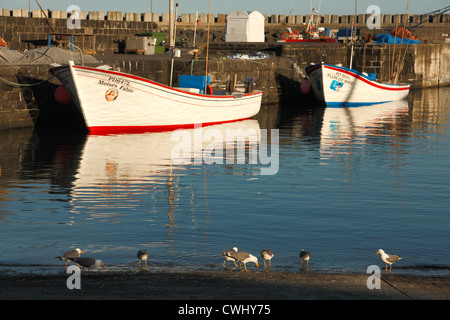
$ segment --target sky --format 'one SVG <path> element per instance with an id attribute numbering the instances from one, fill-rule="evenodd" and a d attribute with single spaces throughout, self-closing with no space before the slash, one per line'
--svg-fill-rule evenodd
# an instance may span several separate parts
<path id="1" fill-rule="evenodd" d="M 211 13 L 217 14 L 221 13 L 226 14 L 236 11 L 258 11 L 264 14 L 290 14 L 291 10 L 293 15 L 302 15 L 310 13 L 311 5 L 322 14 L 355 14 L 355 0 L 211 0 Z M 83 11 L 101 11 L 105 12 L 110 11 L 135 12 L 139 13 L 151 11 L 152 6 L 155 13 L 169 13 L 169 0 L 131 0 L 127 1 L 119 0 L 37 0 L 44 9 L 55 10 L 66 10 L 69 5 L 77 5 Z M 408 0 L 357 0 L 357 14 L 365 14 L 369 5 L 377 5 L 380 9 L 382 14 L 405 14 L 407 9 Z M 441 9 L 449 5 L 449 0 L 409 0 L 408 14 L 422 14 Z M 174 0 L 174 3 L 179 3 L 178 10 L 179 15 L 186 13 L 208 13 L 209 0 Z M 35 0 L 0 0 L 0 8 L 7 9 L 28 9 L 35 10 L 39 9 Z"/>

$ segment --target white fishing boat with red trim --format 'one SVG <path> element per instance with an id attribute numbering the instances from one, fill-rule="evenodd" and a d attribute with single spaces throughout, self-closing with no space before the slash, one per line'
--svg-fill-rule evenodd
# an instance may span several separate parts
<path id="1" fill-rule="evenodd" d="M 376 74 L 363 73 L 352 69 L 339 66 L 322 63 L 306 67 L 306 71 L 314 93 L 317 99 L 324 102 L 328 106 L 361 106 L 384 103 L 401 100 L 407 97 L 410 88 L 410 84 L 400 83 L 389 83 L 376 81 Z"/>
<path id="2" fill-rule="evenodd" d="M 196 124 L 209 125 L 247 119 L 259 113 L 262 99 L 262 91 L 252 90 L 248 93 L 213 90 L 212 94 L 204 94 L 197 88 L 179 88 L 171 87 L 140 77 L 125 73 L 109 70 L 105 66 L 97 67 L 90 67 L 75 65 L 71 60 L 67 66 L 55 66 L 50 70 L 68 90 L 76 106 L 84 118 L 85 123 L 91 134 L 128 133 L 138 133 L 156 131 L 173 130 L 179 128 L 192 128 Z"/>

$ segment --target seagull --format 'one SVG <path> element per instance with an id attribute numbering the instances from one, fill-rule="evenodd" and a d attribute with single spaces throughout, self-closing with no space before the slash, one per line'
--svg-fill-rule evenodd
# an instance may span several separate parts
<path id="1" fill-rule="evenodd" d="M 78 248 L 70 250 L 68 250 L 61 256 L 55 258 L 59 258 L 59 260 L 65 260 L 66 262 L 65 266 L 67 270 L 67 266 L 68 262 L 72 261 L 76 258 L 80 257 L 81 253 L 82 254 L 84 253 Z"/>
<path id="2" fill-rule="evenodd" d="M 309 251 L 304 251 L 306 250 L 302 249 L 299 255 L 301 261 L 301 265 L 303 260 L 307 261 L 307 268 L 309 265 L 309 260 L 311 257 L 311 255 Z"/>
<path id="3" fill-rule="evenodd" d="M 148 252 L 146 251 L 148 250 L 139 250 L 137 254 L 137 258 L 139 259 L 139 266 L 140 268 L 140 264 L 141 260 L 144 260 L 145 264 L 146 267 L 146 262 L 149 256 Z"/>
<path id="4" fill-rule="evenodd" d="M 274 254 L 272 250 L 270 249 L 263 249 L 261 252 L 261 257 L 263 258 L 264 266 L 266 269 L 265 260 L 269 260 L 269 264 L 271 267 L 271 259 L 273 258 Z"/>
<path id="5" fill-rule="evenodd" d="M 225 262 L 228 261 L 233 261 L 235 265 L 236 266 L 237 266 L 236 262 L 234 258 L 230 256 L 229 255 L 230 252 L 238 252 L 238 248 L 236 247 L 231 248 L 233 249 L 226 250 L 220 254 L 224 257 L 223 267 L 225 267 Z"/>
<path id="6" fill-rule="evenodd" d="M 256 257 L 251 254 L 247 252 L 239 252 L 229 251 L 228 254 L 231 257 L 240 262 L 240 268 L 242 271 L 241 266 L 242 262 L 244 265 L 245 271 L 248 271 L 246 267 L 246 263 L 251 262 L 255 263 L 256 266 L 259 267 L 258 260 Z"/>
<path id="7" fill-rule="evenodd" d="M 90 257 L 82 257 L 78 258 L 75 258 L 73 261 L 81 268 L 88 268 L 88 270 L 91 268 L 100 267 L 104 268 L 105 266 L 102 261 L 102 260 L 95 259 Z"/>
<path id="8" fill-rule="evenodd" d="M 391 267 L 393 263 L 401 259 L 402 259 L 402 257 L 397 255 L 388 254 L 383 251 L 385 250 L 379 249 L 374 255 L 380 254 L 381 258 L 381 259 L 386 265 L 386 273 L 387 271 L 387 266 L 389 263 L 390 268 L 389 272 L 391 272 Z"/>

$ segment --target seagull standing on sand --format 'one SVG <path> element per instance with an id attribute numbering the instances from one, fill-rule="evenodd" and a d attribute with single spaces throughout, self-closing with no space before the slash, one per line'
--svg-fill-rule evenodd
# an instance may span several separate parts
<path id="1" fill-rule="evenodd" d="M 309 267 L 309 261 L 311 257 L 311 255 L 309 251 L 304 251 L 306 250 L 302 249 L 299 255 L 301 263 L 302 265 L 302 261 L 305 260 L 307 263 L 307 267 Z"/>
<path id="2" fill-rule="evenodd" d="M 374 255 L 380 254 L 381 258 L 381 259 L 386 265 L 386 273 L 387 271 L 387 266 L 389 263 L 390 268 L 389 272 L 391 272 L 391 267 L 393 263 L 401 259 L 402 259 L 402 257 L 397 255 L 388 254 L 383 251 L 385 250 L 379 249 Z"/>
<path id="3" fill-rule="evenodd" d="M 81 257 L 79 258 L 75 258 L 74 261 L 80 268 L 88 268 L 88 270 L 91 268 L 101 267 L 104 268 L 105 266 L 102 261 L 103 260 L 100 260 L 88 257 Z"/>
<path id="4" fill-rule="evenodd" d="M 231 248 L 233 249 L 227 250 L 226 250 L 220 254 L 224 257 L 223 267 L 225 267 L 225 262 L 228 261 L 233 261 L 236 267 L 237 265 L 235 259 L 228 254 L 231 252 L 238 252 L 238 248 L 236 247 Z"/>
<path id="5" fill-rule="evenodd" d="M 144 260 L 145 264 L 146 267 L 146 262 L 149 256 L 148 252 L 146 251 L 148 250 L 139 250 L 137 254 L 137 258 L 139 259 L 139 266 L 140 268 L 140 264 L 141 260 Z"/>
<path id="6" fill-rule="evenodd" d="M 252 262 L 255 263 L 256 266 L 259 267 L 258 260 L 256 257 L 251 254 L 247 252 L 241 252 L 229 251 L 228 254 L 231 257 L 240 262 L 240 270 L 242 270 L 241 267 L 242 262 L 244 265 L 245 271 L 248 271 L 246 267 L 246 263 Z"/>
<path id="7" fill-rule="evenodd" d="M 65 267 L 67 270 L 67 266 L 68 262 L 72 261 L 76 258 L 79 258 L 82 253 L 83 255 L 83 252 L 78 248 L 75 249 L 66 251 L 62 256 L 57 257 L 55 257 L 60 259 L 58 260 L 65 260 L 66 262 Z"/>
<path id="8" fill-rule="evenodd" d="M 261 256 L 263 259 L 264 264 L 264 268 L 266 268 L 265 260 L 269 260 L 269 264 L 271 268 L 271 259 L 273 258 L 274 254 L 272 250 L 270 249 L 263 249 L 261 252 Z"/>

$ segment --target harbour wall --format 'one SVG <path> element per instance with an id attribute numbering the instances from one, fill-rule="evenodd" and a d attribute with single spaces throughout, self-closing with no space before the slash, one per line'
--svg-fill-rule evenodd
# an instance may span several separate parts
<path id="1" fill-rule="evenodd" d="M 258 89 L 264 90 L 263 104 L 275 106 L 286 101 L 295 101 L 298 108 L 310 102 L 308 97 L 300 94 L 300 81 L 305 77 L 304 68 L 311 63 L 323 63 L 349 65 L 351 51 L 349 45 L 328 45 L 284 44 L 274 41 L 273 33 L 285 32 L 287 20 L 282 16 L 266 16 L 266 43 L 224 43 L 223 38 L 226 15 L 216 15 L 211 26 L 209 74 L 217 86 L 236 76 L 239 83 L 248 78 L 253 78 Z M 171 67 L 169 59 L 144 59 L 117 54 L 127 37 L 151 30 L 168 32 L 168 14 L 154 14 L 153 18 L 157 23 L 152 23 L 148 14 L 124 14 L 120 12 L 92 12 L 81 14 L 81 29 L 67 29 L 67 12 L 47 11 L 55 33 L 95 34 L 95 46 L 88 38 L 84 44 L 75 36 L 75 44 L 80 47 L 95 48 L 97 59 L 112 66 L 117 70 L 142 76 L 169 85 Z M 48 128 L 69 128 L 74 125 L 78 126 L 80 122 L 70 105 L 60 105 L 52 95 L 60 84 L 58 80 L 49 76 L 49 65 L 0 65 L 0 129 L 31 127 Z M 402 61 L 398 80 L 411 83 L 413 88 L 450 86 L 450 46 L 441 43 L 433 44 L 449 26 L 448 15 L 443 15 L 436 19 L 426 22 L 414 30 L 416 35 L 422 33 L 421 41 L 426 37 L 428 44 L 401 46 L 383 45 L 356 46 L 353 66 L 359 70 L 377 74 L 378 79 L 389 80 L 397 69 L 396 62 Z M 47 36 L 51 31 L 40 11 L 33 11 L 30 18 L 27 10 L 0 10 L 0 36 L 6 40 L 10 49 L 19 51 L 47 45 Z M 204 53 L 196 60 L 175 58 L 173 83 L 176 87 L 179 74 L 205 74 Z M 193 31 L 192 15 L 181 15 L 176 34 L 190 43 Z M 353 16 L 331 16 L 323 16 L 322 26 L 332 28 L 347 27 Z M 237 53 L 253 53 L 259 51 L 269 53 L 271 58 L 264 60 L 232 60 L 224 57 Z M 380 33 L 386 28 L 391 28 L 408 19 L 405 15 L 384 15 Z M 202 48 L 206 42 L 205 15 L 200 15 L 200 26 L 197 30 L 197 44 Z M 300 27 L 308 16 L 286 16 L 294 26 Z M 357 26 L 363 28 L 368 15 L 358 15 Z"/>
<path id="2" fill-rule="evenodd" d="M 300 90 L 300 85 L 305 76 L 305 67 L 313 63 L 322 63 L 349 65 L 351 49 L 348 45 L 323 44 L 319 45 L 285 45 L 265 43 L 267 44 L 211 44 L 208 72 L 215 87 L 224 86 L 228 80 L 237 78 L 238 83 L 243 83 L 246 78 L 253 78 L 256 88 L 264 91 L 263 108 L 276 108 L 280 105 L 293 105 L 297 108 L 307 107 L 313 102 L 312 94 L 303 95 Z M 35 127 L 42 129 L 53 129 L 78 127 L 83 123 L 71 104 L 65 105 L 59 103 L 55 100 L 54 93 L 60 82 L 49 74 L 49 65 L 0 65 L 0 129 Z M 379 80 L 389 80 L 394 76 L 397 69 L 397 62 L 392 64 L 393 59 L 402 61 L 398 81 L 411 83 L 413 89 L 444 86 L 450 86 L 450 46 L 443 44 L 424 44 L 420 45 L 398 46 L 395 51 L 392 45 L 369 45 L 356 47 L 353 65 L 356 69 L 371 73 L 376 73 Z M 151 57 L 146 59 L 136 55 L 118 55 L 110 56 L 99 64 L 107 63 L 116 70 L 151 79 L 169 86 L 170 79 L 171 60 L 166 57 L 156 59 Z M 206 63 L 203 54 L 196 60 L 185 58 L 174 59 L 173 85 L 178 86 L 178 75 L 183 74 L 205 75 Z M 260 60 L 244 60 L 224 58 L 227 54 L 239 53 L 253 53 L 259 51 L 268 53 L 271 58 Z"/>
<path id="3" fill-rule="evenodd" d="M 165 23 L 169 23 L 169 13 L 153 13 L 149 12 L 141 13 L 133 13 L 117 11 L 92 11 L 88 12 L 84 11 L 79 11 L 79 20 L 116 21 L 127 21 Z M 419 23 L 424 22 L 433 24 L 450 23 L 450 14 L 443 14 L 438 16 L 434 16 L 429 14 L 384 14 L 380 13 L 380 22 L 387 25 L 391 24 L 393 25 L 405 23 Z M 53 19 L 66 19 L 70 17 L 70 12 L 57 10 L 33 10 L 30 12 L 26 9 L 0 9 L 0 16 L 43 18 L 47 17 Z M 266 24 L 300 24 L 308 22 L 310 14 L 296 15 L 264 14 Z M 346 25 L 351 24 L 355 17 L 355 14 L 345 15 L 336 15 L 329 14 L 325 15 L 319 15 L 321 24 L 337 24 Z M 178 23 L 197 23 L 197 18 L 203 24 L 208 22 L 208 14 L 204 13 L 200 13 L 196 19 L 196 14 L 192 13 L 184 13 L 177 16 Z M 222 24 L 226 23 L 227 14 L 219 14 L 209 14 L 209 22 L 213 24 Z M 356 14 L 356 24 L 366 24 L 367 20 L 374 14 Z"/>
<path id="4" fill-rule="evenodd" d="M 8 44 L 11 49 L 20 51 L 46 45 L 49 32 L 67 35 L 62 37 L 62 41 L 69 42 L 70 34 L 74 34 L 74 44 L 88 52 L 94 51 L 99 54 L 110 54 L 120 52 L 127 38 L 143 32 L 156 31 L 168 33 L 168 14 L 147 13 L 99 12 L 85 12 L 81 10 L 79 28 L 68 29 L 68 13 L 64 11 L 46 11 L 48 22 L 40 10 L 33 10 L 30 18 L 27 10 L 18 9 L 12 10 L 0 9 L 0 35 Z M 379 29 L 368 30 L 367 22 L 371 15 L 357 15 L 357 27 L 361 30 L 361 34 L 368 34 L 375 35 L 406 23 L 406 27 L 420 25 L 410 30 L 424 43 L 431 43 L 444 42 L 441 35 L 448 34 L 450 25 L 450 14 L 445 14 L 428 21 L 429 16 L 419 15 L 391 15 L 387 14 L 381 15 Z M 281 33 L 286 31 L 287 24 L 291 26 L 293 30 L 301 30 L 302 24 L 308 21 L 309 16 L 305 15 L 286 16 L 282 15 L 266 15 L 265 31 L 267 43 L 281 39 Z M 181 38 L 187 38 L 187 45 L 191 46 L 195 23 L 195 14 L 180 14 L 180 20 L 177 24 L 177 35 Z M 320 26 L 332 29 L 350 27 L 355 16 L 349 15 L 326 15 L 321 17 Z M 226 14 L 211 15 L 211 32 L 216 34 L 209 41 L 217 43 L 224 42 Z M 197 29 L 197 44 L 206 43 L 207 14 L 199 14 L 200 25 Z M 278 38 L 270 36 L 278 32 Z"/>

